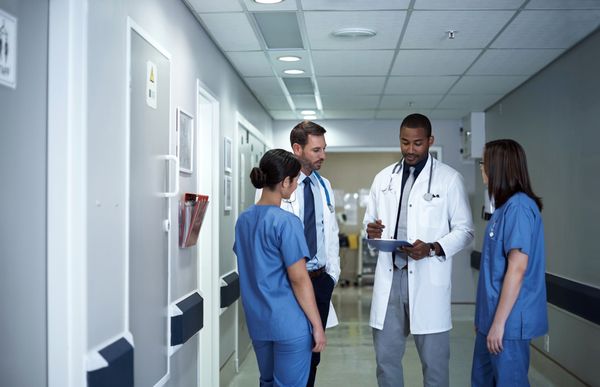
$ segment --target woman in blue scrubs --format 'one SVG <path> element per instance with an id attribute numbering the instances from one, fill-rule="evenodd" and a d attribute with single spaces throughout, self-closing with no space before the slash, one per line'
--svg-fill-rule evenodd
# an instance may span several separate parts
<path id="1" fill-rule="evenodd" d="M 475 318 L 476 335 L 472 371 L 472 386 L 528 386 L 529 346 L 531 339 L 546 334 L 548 329 L 545 278 L 544 230 L 541 216 L 542 200 L 532 192 L 524 150 L 518 143 L 512 140 L 495 140 L 485 145 L 481 171 L 484 183 L 496 208 L 485 230 L 477 294 Z"/>
<path id="2" fill-rule="evenodd" d="M 250 177 L 255 188 L 263 188 L 260 200 L 241 214 L 236 222 L 234 250 L 237 256 L 240 280 L 242 302 L 260 373 L 260 386 L 286 386 L 305 387 L 310 369 L 311 352 L 321 352 L 327 343 L 317 307 L 311 281 L 306 268 L 306 259 L 309 255 L 301 221 L 297 216 L 280 208 L 282 199 L 288 199 L 295 190 L 301 165 L 294 155 L 282 149 L 274 149 L 265 153 L 258 166 L 252 169 Z"/>

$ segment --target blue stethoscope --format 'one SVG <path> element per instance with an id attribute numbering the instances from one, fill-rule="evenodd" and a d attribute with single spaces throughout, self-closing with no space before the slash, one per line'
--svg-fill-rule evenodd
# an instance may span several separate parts
<path id="1" fill-rule="evenodd" d="M 393 192 L 392 183 L 394 175 L 398 175 L 402 169 L 403 159 L 401 159 L 394 167 L 390 176 L 390 179 L 387 187 L 382 190 L 382 192 Z M 431 185 L 433 174 L 432 176 L 433 166 L 433 160 L 431 160 L 430 165 L 430 173 L 428 183 L 428 187 L 427 192 L 423 195 L 423 199 L 428 202 L 432 201 L 433 198 L 439 198 L 439 194 L 431 194 Z"/>
<path id="2" fill-rule="evenodd" d="M 323 187 L 325 195 L 327 207 L 331 213 L 334 213 L 335 209 L 333 205 L 332 204 L 330 194 L 325 184 L 323 179 L 317 171 L 313 171 L 313 172 L 317 178 L 321 186 Z M 293 201 L 290 197 L 290 199 L 283 199 L 284 202 L 286 202 L 291 205 L 295 200 L 295 198 L 296 192 L 293 193 L 294 198 Z"/>

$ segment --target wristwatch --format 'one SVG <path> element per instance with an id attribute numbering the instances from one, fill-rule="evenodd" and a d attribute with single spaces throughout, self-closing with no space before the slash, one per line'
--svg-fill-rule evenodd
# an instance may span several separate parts
<path id="1" fill-rule="evenodd" d="M 434 243 L 428 243 L 429 249 L 429 257 L 433 257 L 436 256 L 436 251 Z"/>

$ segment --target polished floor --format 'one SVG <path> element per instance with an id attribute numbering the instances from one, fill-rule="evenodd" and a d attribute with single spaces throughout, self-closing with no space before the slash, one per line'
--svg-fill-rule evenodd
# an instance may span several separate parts
<path id="1" fill-rule="evenodd" d="M 369 312 L 372 289 L 368 287 L 338 287 L 334 292 L 333 301 L 340 321 L 340 325 L 327 331 L 328 345 L 322 356 L 322 360 L 317 373 L 317 386 L 325 386 L 364 387 L 377 385 L 375 373 L 376 369 L 371 329 L 368 325 Z M 451 386 L 461 387 L 470 386 L 471 359 L 474 341 L 473 321 L 474 305 L 452 305 L 453 327 L 451 334 L 451 347 L 450 376 Z M 423 386 L 419 357 L 413 340 L 409 339 L 403 362 L 405 373 L 405 387 Z M 258 386 L 258 371 L 254 354 L 252 350 L 229 386 L 234 387 L 243 387 Z M 529 378 L 532 387 L 551 387 L 556 386 L 534 369 L 530 369 Z"/>

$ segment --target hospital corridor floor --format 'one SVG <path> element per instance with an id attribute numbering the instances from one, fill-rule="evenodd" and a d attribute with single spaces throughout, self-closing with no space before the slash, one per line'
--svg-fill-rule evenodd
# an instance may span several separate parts
<path id="1" fill-rule="evenodd" d="M 373 348 L 371 329 L 368 324 L 372 287 L 357 287 L 335 288 L 333 302 L 341 324 L 327 331 L 328 346 L 322 355 L 321 364 L 318 368 L 316 386 L 332 386 L 359 387 L 377 386 L 375 356 Z M 473 325 L 474 305 L 452 304 L 453 324 L 451 339 L 450 380 L 453 387 L 461 387 L 470 386 L 470 375 L 474 337 Z M 405 375 L 405 387 L 417 387 L 423 385 L 419 357 L 413 340 L 409 337 L 403 362 Z M 243 387 L 258 386 L 259 375 L 254 352 L 250 351 L 229 387 Z M 532 387 L 557 387 L 534 368 L 530 368 L 529 377 Z"/>

